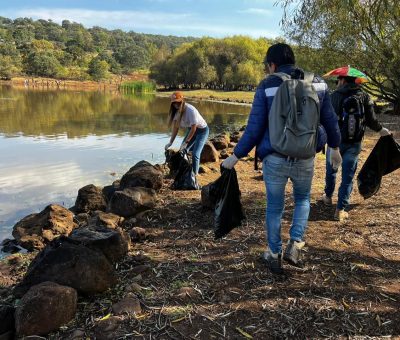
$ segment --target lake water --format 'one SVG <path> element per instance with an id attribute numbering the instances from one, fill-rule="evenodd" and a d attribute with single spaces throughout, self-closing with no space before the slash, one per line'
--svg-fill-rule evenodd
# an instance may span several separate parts
<path id="1" fill-rule="evenodd" d="M 78 189 L 90 183 L 100 186 L 108 185 L 121 176 L 138 161 L 145 160 L 155 163 L 164 163 L 164 146 L 168 141 L 167 115 L 169 107 L 169 99 L 152 95 L 140 96 L 124 96 L 119 93 L 16 89 L 8 86 L 0 86 L 0 242 L 5 238 L 10 237 L 13 225 L 24 216 L 41 210 L 50 203 L 57 203 L 69 208 L 74 204 Z M 248 106 L 202 101 L 203 102 L 188 101 L 197 107 L 208 123 L 213 134 L 245 125 L 249 110 Z M 175 141 L 174 146 L 178 146 L 182 136 Z"/>

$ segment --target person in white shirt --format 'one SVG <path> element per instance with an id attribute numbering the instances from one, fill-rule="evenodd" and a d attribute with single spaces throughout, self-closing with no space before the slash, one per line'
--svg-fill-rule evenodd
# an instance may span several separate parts
<path id="1" fill-rule="evenodd" d="M 192 151 L 192 167 L 195 174 L 197 175 L 199 170 L 201 153 L 207 140 L 209 133 L 209 128 L 206 122 L 197 109 L 192 105 L 185 102 L 183 94 L 181 91 L 176 91 L 171 96 L 171 104 L 169 114 L 168 126 L 173 128 L 169 143 L 164 146 L 166 150 L 171 147 L 176 137 L 180 127 L 188 130 L 181 145 L 180 150 L 186 149 L 188 151 Z"/>

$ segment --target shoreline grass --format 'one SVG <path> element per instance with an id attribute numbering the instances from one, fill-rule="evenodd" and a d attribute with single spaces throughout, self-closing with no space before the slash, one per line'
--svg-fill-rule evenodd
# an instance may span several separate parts
<path id="1" fill-rule="evenodd" d="M 120 86 L 120 91 L 125 94 L 146 93 L 153 93 L 156 91 L 156 87 L 155 83 L 147 81 L 129 81 L 127 82 L 123 82 Z"/>
<path id="2" fill-rule="evenodd" d="M 184 95 L 185 97 L 194 99 L 203 100 L 213 100 L 230 102 L 234 102 L 251 104 L 253 101 L 255 91 L 229 91 L 201 89 L 202 90 L 180 90 Z M 174 91 L 157 91 L 157 95 L 162 96 L 170 96 Z"/>

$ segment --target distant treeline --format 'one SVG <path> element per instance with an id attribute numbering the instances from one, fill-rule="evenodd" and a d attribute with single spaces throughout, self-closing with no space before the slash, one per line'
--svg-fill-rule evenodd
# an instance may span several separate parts
<path id="1" fill-rule="evenodd" d="M 97 80 L 106 78 L 111 74 L 123 74 L 142 69 L 148 69 L 150 65 L 164 59 L 183 43 L 194 41 L 196 38 L 142 34 L 117 30 L 108 30 L 100 27 L 84 28 L 81 24 L 64 20 L 61 25 L 48 20 L 34 20 L 26 18 L 11 19 L 0 17 L 0 78 L 7 79 L 19 75 L 26 75 L 83 80 L 92 79 Z"/>
<path id="2" fill-rule="evenodd" d="M 220 39 L 167 36 L 135 33 L 118 30 L 109 30 L 99 27 L 87 29 L 81 24 L 64 20 L 60 26 L 50 20 L 33 20 L 28 18 L 8 19 L 0 16 L 0 78 L 5 79 L 21 75 L 80 80 L 100 80 L 109 78 L 111 74 L 120 75 L 140 70 L 150 70 L 150 77 L 159 85 L 168 89 L 185 88 L 201 88 L 231 90 L 253 90 L 265 75 L 263 61 L 266 52 L 269 46 L 278 41 L 265 38 L 254 39 L 244 36 L 236 36 Z M 339 63 L 339 58 L 335 55 L 325 53 L 325 49 L 320 50 L 294 46 L 297 64 L 307 70 L 322 74 Z"/>
<path id="3" fill-rule="evenodd" d="M 155 63 L 151 66 L 150 78 L 155 80 L 157 84 L 162 85 L 166 88 L 176 88 L 180 86 L 184 88 L 200 88 L 234 90 L 252 90 L 257 85 L 264 75 L 264 67 L 262 63 L 266 51 L 272 42 L 264 38 L 254 39 L 242 35 L 221 39 L 203 38 L 192 43 L 184 44 L 176 49 L 174 53 L 165 59 Z"/>

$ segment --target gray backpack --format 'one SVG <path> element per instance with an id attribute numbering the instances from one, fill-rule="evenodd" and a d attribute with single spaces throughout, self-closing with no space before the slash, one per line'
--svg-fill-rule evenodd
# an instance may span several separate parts
<path id="1" fill-rule="evenodd" d="M 276 93 L 269 114 L 269 132 L 271 145 L 274 150 L 281 154 L 300 159 L 307 159 L 315 155 L 317 146 L 317 134 L 320 116 L 320 107 L 318 95 L 312 84 L 314 76 L 312 73 L 304 73 L 304 79 L 291 79 L 290 75 L 283 73 L 274 73 L 273 76 L 277 76 L 283 80 Z"/>

